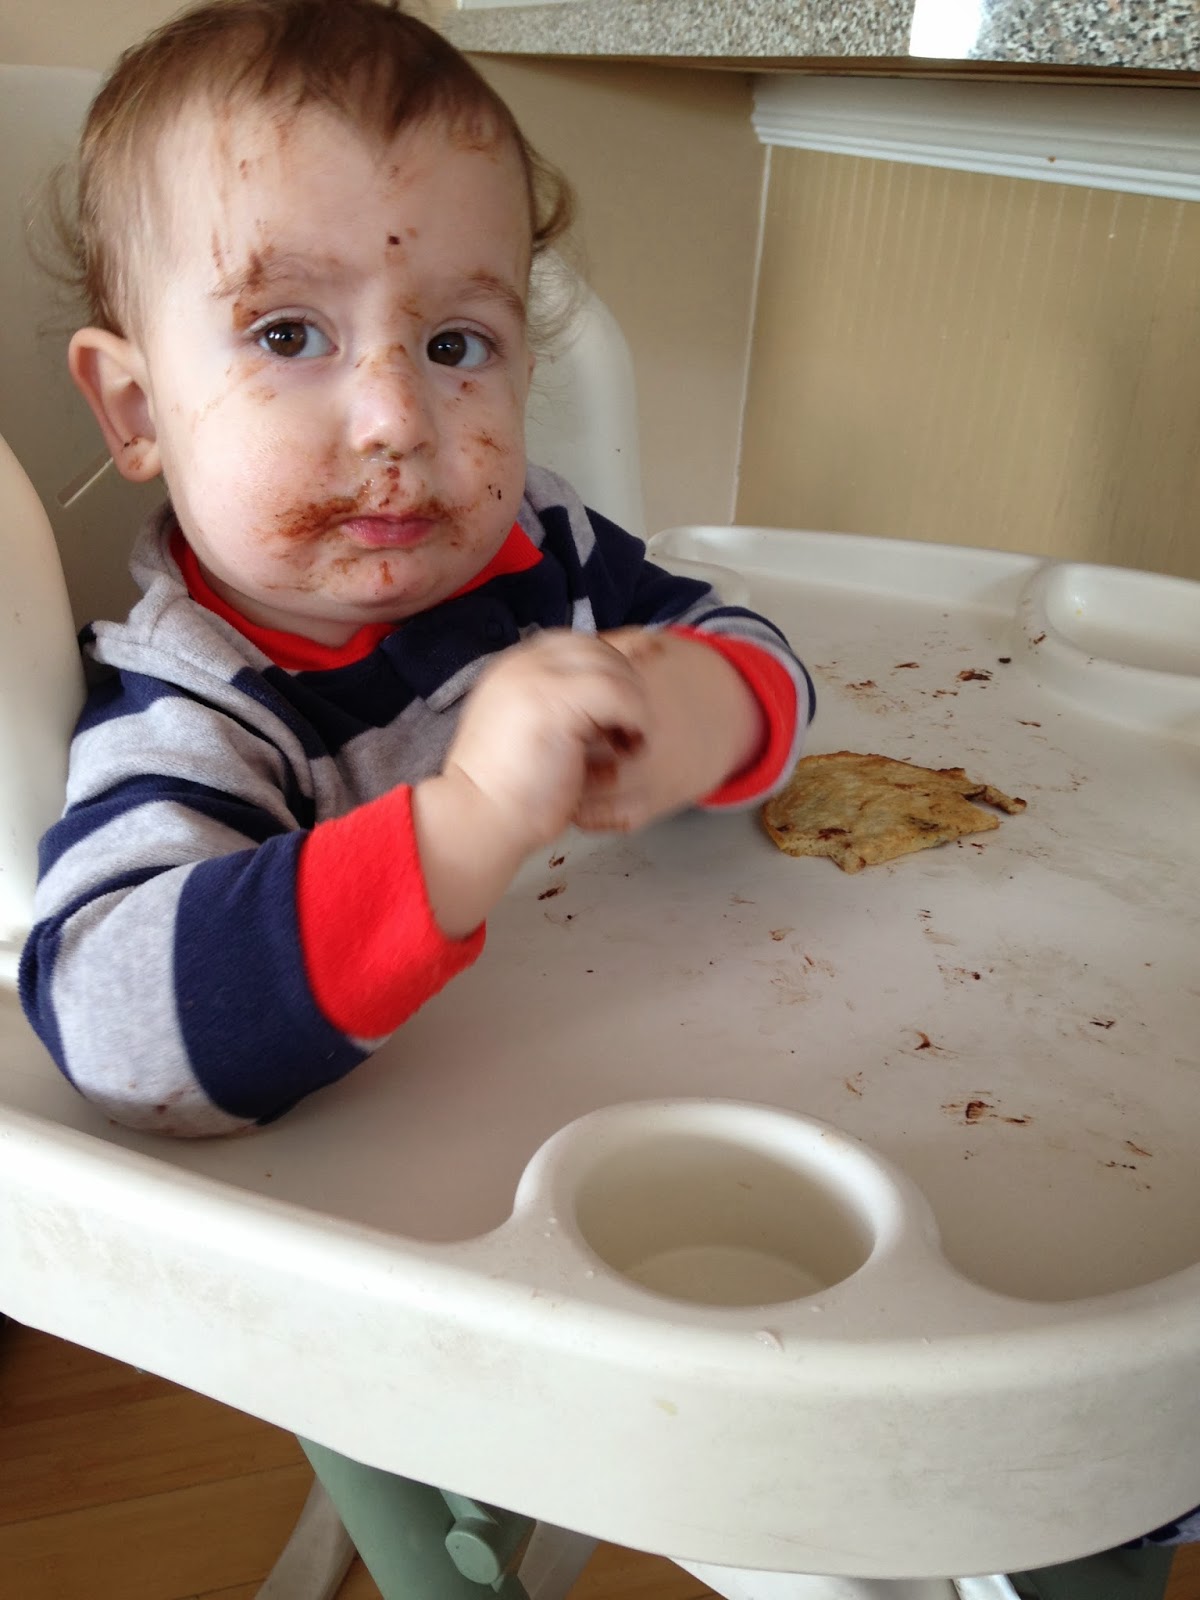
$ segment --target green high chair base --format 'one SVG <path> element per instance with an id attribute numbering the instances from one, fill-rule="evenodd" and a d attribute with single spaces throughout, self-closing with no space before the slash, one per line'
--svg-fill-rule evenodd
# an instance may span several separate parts
<path id="1" fill-rule="evenodd" d="M 514 1573 L 534 1521 L 352 1461 L 309 1440 L 299 1440 L 362 1560 L 386 1600 L 482 1600 L 488 1590 L 505 1600 L 528 1600 L 527 1592 Z"/>
<path id="2" fill-rule="evenodd" d="M 1012 1575 L 1011 1582 L 1022 1600 L 1164 1600 L 1174 1553 L 1170 1547 L 1147 1546 L 1131 1550 L 1114 1550 L 1061 1565 Z"/>

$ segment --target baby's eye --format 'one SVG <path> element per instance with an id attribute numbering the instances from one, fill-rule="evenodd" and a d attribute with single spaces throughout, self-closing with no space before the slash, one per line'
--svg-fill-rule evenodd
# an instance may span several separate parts
<path id="1" fill-rule="evenodd" d="M 432 362 L 453 367 L 475 368 L 484 364 L 492 355 L 493 347 L 483 336 L 466 330 L 452 329 L 437 333 L 427 344 L 427 355 Z"/>
<path id="2" fill-rule="evenodd" d="M 273 355 L 288 358 L 310 358 L 329 354 L 333 345 L 321 330 L 311 323 L 297 319 L 287 319 L 275 322 L 261 329 L 256 341 L 262 349 Z"/>

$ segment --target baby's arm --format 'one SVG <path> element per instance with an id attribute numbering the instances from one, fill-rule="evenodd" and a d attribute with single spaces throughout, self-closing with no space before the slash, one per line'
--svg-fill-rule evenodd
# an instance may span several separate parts
<path id="1" fill-rule="evenodd" d="M 43 845 L 36 923 L 22 962 L 22 998 L 33 1025 L 77 1089 L 115 1119 L 132 1126 L 185 1135 L 224 1133 L 270 1118 L 352 1069 L 389 1033 L 480 953 L 480 923 L 528 851 L 559 833 L 580 799 L 588 741 L 596 726 L 626 726 L 636 738 L 644 713 L 634 671 L 618 652 L 595 638 L 549 634 L 501 656 L 470 697 L 442 776 L 396 790 L 313 826 L 293 750 L 185 693 L 135 678 L 89 712 L 74 748 L 70 807 Z"/>
<path id="2" fill-rule="evenodd" d="M 602 732 L 633 748 L 645 741 L 652 711 L 645 681 L 625 651 L 603 640 L 562 630 L 543 633 L 497 657 L 470 696 L 441 774 L 418 785 L 413 796 L 415 828 L 428 894 L 438 924 L 449 937 L 462 937 L 477 927 L 503 893 L 526 855 L 559 836 L 577 810 L 587 779 L 589 755 Z"/>

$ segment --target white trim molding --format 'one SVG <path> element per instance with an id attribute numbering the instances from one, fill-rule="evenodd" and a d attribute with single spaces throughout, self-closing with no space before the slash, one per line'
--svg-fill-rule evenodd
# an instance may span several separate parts
<path id="1" fill-rule="evenodd" d="M 755 82 L 753 124 L 762 143 L 1181 199 L 1200 200 L 1200 88 L 1132 87 L 811 76 L 785 73 L 759 76 Z"/>

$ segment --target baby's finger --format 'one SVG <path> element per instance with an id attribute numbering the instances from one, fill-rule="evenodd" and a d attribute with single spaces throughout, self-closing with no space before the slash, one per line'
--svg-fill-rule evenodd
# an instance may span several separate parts
<path id="1" fill-rule="evenodd" d="M 618 763 L 610 774 L 588 772 L 572 820 L 575 825 L 587 831 L 629 831 L 644 826 L 651 818 L 650 797 L 643 773 L 635 761 Z"/>
<path id="2" fill-rule="evenodd" d="M 582 831 L 595 832 L 630 832 L 640 825 L 633 814 L 622 804 L 606 802 L 598 798 L 589 798 L 581 803 L 572 817 L 572 824 Z"/>
<path id="3" fill-rule="evenodd" d="M 645 734 L 636 728 L 632 730 L 616 727 L 610 727 L 599 730 L 603 739 L 611 751 L 620 756 L 636 756 L 645 748 Z"/>
<path id="4" fill-rule="evenodd" d="M 536 660 L 539 665 L 567 676 L 598 671 L 629 677 L 632 673 L 626 654 L 600 636 L 558 629 L 544 631 L 529 637 L 512 653 L 528 660 Z"/>
<path id="5" fill-rule="evenodd" d="M 619 780 L 619 771 L 617 762 L 610 756 L 606 757 L 587 757 L 585 768 L 585 783 L 587 787 L 601 790 L 615 786 Z"/>
<path id="6" fill-rule="evenodd" d="M 557 682 L 557 692 L 573 709 L 588 756 L 626 760 L 635 756 L 645 748 L 650 729 L 651 709 L 644 688 L 635 675 L 601 670 Z"/>

